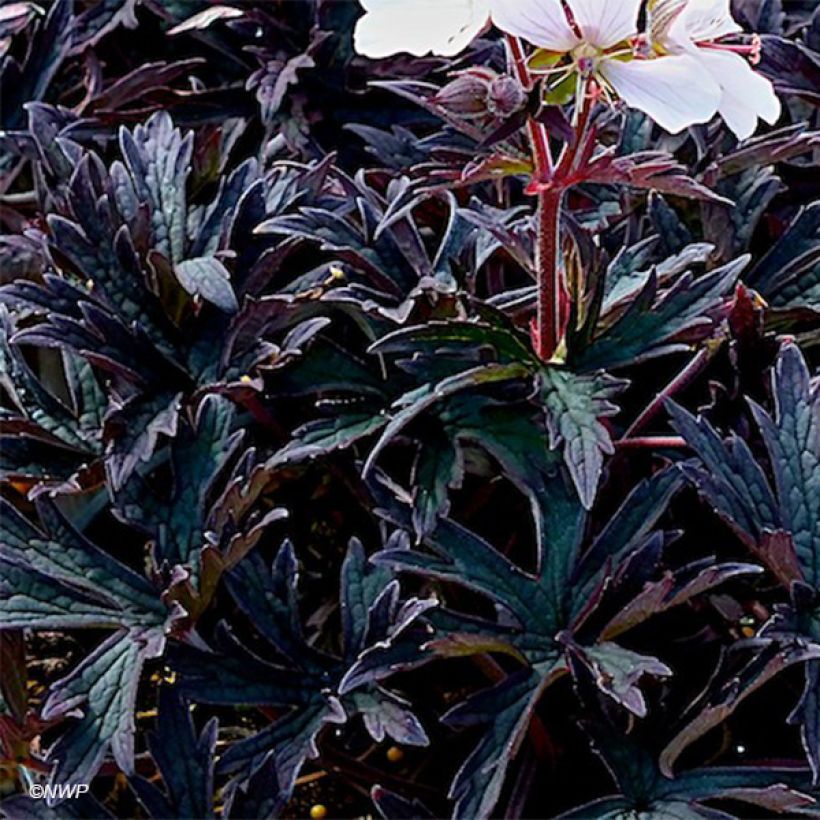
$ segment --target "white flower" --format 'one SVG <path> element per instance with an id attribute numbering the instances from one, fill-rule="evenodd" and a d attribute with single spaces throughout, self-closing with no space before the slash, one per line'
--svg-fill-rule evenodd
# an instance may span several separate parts
<path id="1" fill-rule="evenodd" d="M 722 92 L 701 61 L 686 51 L 650 59 L 632 59 L 632 39 L 638 36 L 637 23 L 642 0 L 565 0 L 573 19 L 569 20 L 560 0 L 494 0 L 492 11 L 493 22 L 501 29 L 548 51 L 569 55 L 579 77 L 593 76 L 607 89 L 611 89 L 630 106 L 644 112 L 669 132 L 676 133 L 693 124 L 707 122 L 715 115 Z"/>
<path id="2" fill-rule="evenodd" d="M 655 49 L 666 54 L 687 54 L 696 58 L 720 87 L 722 93 L 717 111 L 740 140 L 750 137 L 756 129 L 759 117 L 773 125 L 780 116 L 781 106 L 770 81 L 754 71 L 744 55 L 753 51 L 750 47 L 724 45 L 716 42 L 719 38 L 738 33 L 741 29 L 731 16 L 730 0 L 650 0 L 650 42 Z"/>
<path id="3" fill-rule="evenodd" d="M 358 53 L 373 58 L 380 58 L 401 52 L 421 56 L 431 53 L 444 56 L 453 56 L 463 50 L 489 24 L 490 0 L 360 0 L 366 13 L 357 23 L 354 34 L 354 46 Z"/>

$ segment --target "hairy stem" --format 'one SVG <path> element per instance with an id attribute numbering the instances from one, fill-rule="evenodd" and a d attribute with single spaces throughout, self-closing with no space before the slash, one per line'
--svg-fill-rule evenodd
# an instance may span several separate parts
<path id="1" fill-rule="evenodd" d="M 653 400 L 645 409 L 624 434 L 623 439 L 630 439 L 645 428 L 663 408 L 667 400 L 686 387 L 700 374 L 719 349 L 719 345 L 709 345 L 700 350 L 684 368 Z"/>
<path id="2" fill-rule="evenodd" d="M 538 195 L 538 211 L 536 233 L 536 268 L 538 291 L 536 324 L 533 334 L 533 342 L 536 354 L 545 361 L 552 357 L 558 347 L 560 334 L 560 301 L 562 266 L 560 262 L 560 213 L 562 201 L 560 186 L 542 191 Z M 533 156 L 534 170 L 534 183 L 545 185 L 552 181 L 555 171 L 547 130 L 543 124 L 531 117 L 528 122 L 528 134 Z M 526 57 L 520 40 L 508 35 L 507 40 L 513 68 L 521 85 L 529 91 L 533 85 L 533 80 L 526 64 Z"/>
<path id="3" fill-rule="evenodd" d="M 626 439 L 622 439 L 615 443 L 616 449 L 647 449 L 670 448 L 684 448 L 689 447 L 687 443 L 682 437 L 672 436 L 647 436 Z"/>
<path id="4" fill-rule="evenodd" d="M 561 190 L 549 189 L 538 194 L 538 202 L 536 267 L 538 278 L 538 292 L 536 325 L 534 340 L 537 355 L 545 362 L 550 359 L 558 347 L 560 332 L 560 299 L 562 268 L 560 261 L 560 214 L 563 195 Z"/>

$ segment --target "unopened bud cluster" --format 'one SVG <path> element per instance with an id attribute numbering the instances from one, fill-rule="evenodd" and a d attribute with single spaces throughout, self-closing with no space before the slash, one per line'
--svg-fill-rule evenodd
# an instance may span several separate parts
<path id="1" fill-rule="evenodd" d="M 505 119 L 521 109 L 526 104 L 526 94 L 516 79 L 507 75 L 500 75 L 490 69 L 484 68 L 475 68 L 461 72 L 438 92 L 435 98 L 435 102 L 451 113 L 463 118 L 474 119 L 489 117 Z"/>

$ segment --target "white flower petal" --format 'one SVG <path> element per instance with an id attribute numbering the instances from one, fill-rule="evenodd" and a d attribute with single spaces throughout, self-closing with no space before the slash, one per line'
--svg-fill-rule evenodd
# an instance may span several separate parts
<path id="1" fill-rule="evenodd" d="M 738 54 L 705 48 L 700 48 L 698 55 L 704 66 L 719 85 L 722 93 L 719 105 L 719 112 L 730 129 L 742 140 L 751 136 L 755 132 L 760 117 L 771 125 L 777 121 L 781 112 L 781 104 L 770 81 L 753 70 L 747 61 Z"/>
<path id="2" fill-rule="evenodd" d="M 585 41 L 601 49 L 608 48 L 636 34 L 638 17 L 642 0 L 566 0 L 582 33 Z"/>
<path id="3" fill-rule="evenodd" d="M 504 32 L 520 37 L 532 44 L 556 52 L 568 52 L 581 42 L 570 26 L 560 0 L 492 0 L 492 20 L 495 25 Z"/>
<path id="4" fill-rule="evenodd" d="M 354 46 L 357 53 L 373 58 L 382 58 L 402 51 L 420 57 L 430 53 L 445 56 L 453 56 L 465 49 L 487 24 L 489 19 L 489 0 L 361 0 L 366 13 L 357 23 L 354 34 Z"/>
<path id="5" fill-rule="evenodd" d="M 696 59 L 688 55 L 678 55 L 646 60 L 634 60 L 627 62 L 608 60 L 601 65 L 599 71 L 628 105 L 644 112 L 668 132 L 677 133 L 691 125 L 708 121 L 716 114 L 721 95 L 720 88 Z"/>
<path id="6" fill-rule="evenodd" d="M 672 26 L 669 35 L 670 39 L 681 44 L 686 41 L 695 43 L 714 40 L 743 30 L 734 20 L 731 13 L 730 0 L 686 0 L 684 8 Z"/>

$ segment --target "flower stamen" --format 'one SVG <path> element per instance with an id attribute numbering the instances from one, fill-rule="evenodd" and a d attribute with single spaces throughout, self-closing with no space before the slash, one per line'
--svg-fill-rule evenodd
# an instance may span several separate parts
<path id="1" fill-rule="evenodd" d="M 747 44 L 734 44 L 712 41 L 699 42 L 697 45 L 702 48 L 732 53 L 748 58 L 751 65 L 758 65 L 761 59 L 762 45 L 762 41 L 758 33 L 751 36 L 751 42 Z"/>

